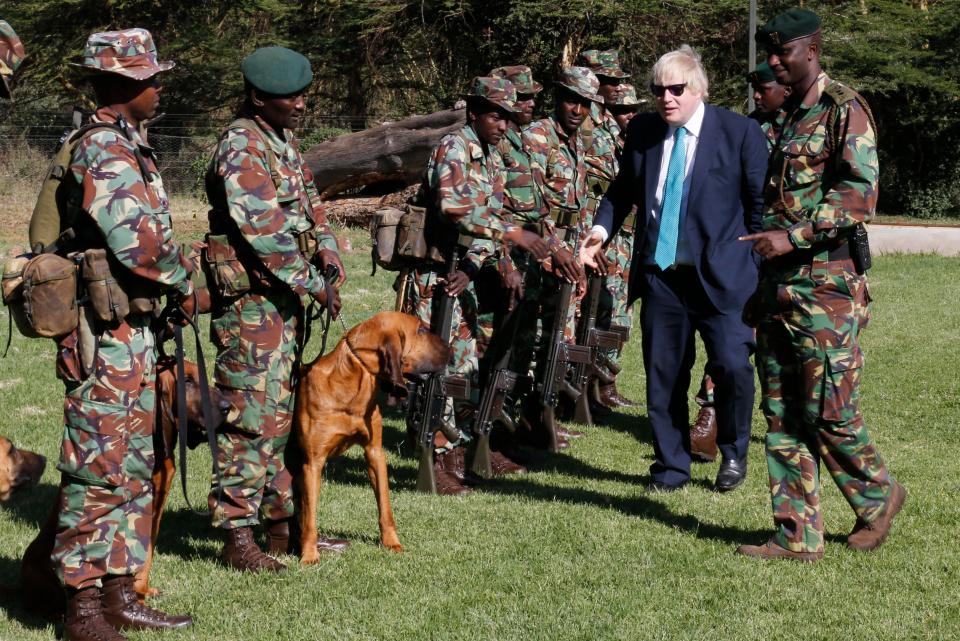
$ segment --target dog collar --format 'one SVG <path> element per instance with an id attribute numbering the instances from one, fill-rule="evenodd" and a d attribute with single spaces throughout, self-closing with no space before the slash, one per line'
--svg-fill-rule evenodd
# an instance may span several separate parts
<path id="1" fill-rule="evenodd" d="M 348 348 L 348 352 L 358 361 L 361 366 L 367 373 L 376 378 L 376 374 L 366 365 L 359 355 L 347 336 L 345 334 L 344 339 L 345 344 Z"/>

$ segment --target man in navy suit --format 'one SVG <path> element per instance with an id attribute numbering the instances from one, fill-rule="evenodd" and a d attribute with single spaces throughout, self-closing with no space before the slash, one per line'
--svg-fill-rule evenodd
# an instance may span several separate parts
<path id="1" fill-rule="evenodd" d="M 688 389 L 695 356 L 695 330 L 703 338 L 714 383 L 718 432 L 717 442 L 723 458 L 714 487 L 719 491 L 730 491 L 744 482 L 754 396 L 754 372 L 749 357 L 755 345 L 752 330 L 741 321 L 742 310 L 757 286 L 758 258 L 737 237 L 761 229 L 764 182 L 768 155 L 765 139 L 756 121 L 704 103 L 709 85 L 698 55 L 686 45 L 661 57 L 653 67 L 651 87 L 658 112 L 639 115 L 630 122 L 619 172 L 598 209 L 593 228 L 585 240 L 581 257 L 590 266 L 603 243 L 614 234 L 635 205 L 638 211 L 629 287 L 631 301 L 641 297 L 641 322 L 648 411 L 654 437 L 655 461 L 651 467 L 651 489 L 670 492 L 688 483 L 690 476 Z"/>

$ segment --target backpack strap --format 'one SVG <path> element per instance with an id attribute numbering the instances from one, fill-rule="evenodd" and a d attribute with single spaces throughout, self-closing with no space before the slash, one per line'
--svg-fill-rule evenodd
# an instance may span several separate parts
<path id="1" fill-rule="evenodd" d="M 242 129 L 255 136 L 266 147 L 267 153 L 267 165 L 276 188 L 281 184 L 281 179 L 278 168 L 279 164 L 279 160 L 271 145 L 268 142 L 266 134 L 255 120 L 251 118 L 240 117 L 234 120 L 227 128 L 227 132 L 232 129 Z M 221 139 L 227 135 L 226 131 Z"/>

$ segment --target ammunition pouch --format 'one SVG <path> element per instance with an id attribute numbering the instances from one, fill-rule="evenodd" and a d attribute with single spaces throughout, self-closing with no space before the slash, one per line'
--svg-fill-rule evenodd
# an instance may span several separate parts
<path id="1" fill-rule="evenodd" d="M 314 230 L 311 229 L 306 231 L 296 233 L 295 236 L 297 247 L 307 262 L 312 262 L 319 251 L 319 243 L 316 237 Z"/>
<path id="2" fill-rule="evenodd" d="M 252 289 L 250 276 L 237 255 L 236 249 L 230 242 L 226 234 L 207 234 L 205 238 L 205 246 L 201 251 L 202 261 L 206 281 L 216 295 L 222 299 L 228 299 L 236 298 L 248 292 Z"/>
<path id="3" fill-rule="evenodd" d="M 568 228 L 574 228 L 579 225 L 580 217 L 580 211 L 561 208 L 559 207 L 551 207 L 549 216 L 554 222 L 557 227 Z"/>
<path id="4" fill-rule="evenodd" d="M 55 338 L 68 334 L 78 326 L 79 318 L 77 295 L 77 266 L 73 260 L 49 253 L 36 256 L 26 255 L 11 258 L 4 266 L 2 281 L 2 298 L 19 330 L 24 336 L 32 338 Z"/>
<path id="5" fill-rule="evenodd" d="M 89 249 L 83 252 L 80 265 L 81 276 L 95 319 L 104 323 L 115 325 L 123 321 L 131 311 L 130 300 L 113 275 L 105 249 Z M 143 305 L 142 297 L 138 305 Z"/>
<path id="6" fill-rule="evenodd" d="M 426 230 L 429 211 L 424 207 L 407 202 L 402 208 L 388 207 L 377 210 L 371 222 L 371 233 L 374 270 L 376 266 L 391 271 L 397 271 L 426 260 L 433 262 L 443 262 L 442 254 L 436 246 L 428 241 Z"/>

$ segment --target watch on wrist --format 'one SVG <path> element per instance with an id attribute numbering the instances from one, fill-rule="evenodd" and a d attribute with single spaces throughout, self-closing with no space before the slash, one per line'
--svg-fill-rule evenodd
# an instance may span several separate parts
<path id="1" fill-rule="evenodd" d="M 804 237 L 803 233 L 809 224 L 810 223 L 805 221 L 803 222 L 797 223 L 788 228 L 788 237 L 791 244 L 796 249 L 809 249 L 811 246 L 811 242 Z"/>

